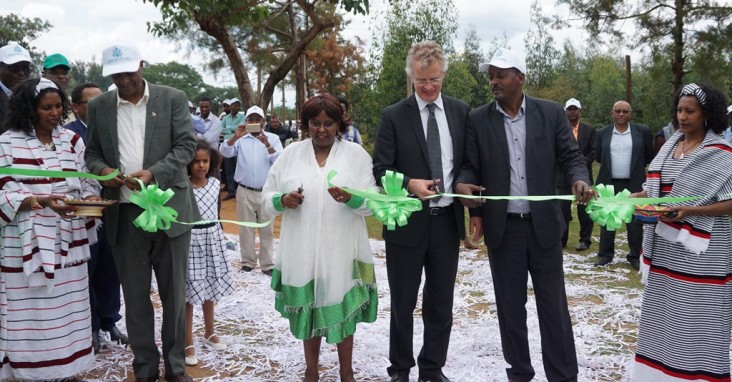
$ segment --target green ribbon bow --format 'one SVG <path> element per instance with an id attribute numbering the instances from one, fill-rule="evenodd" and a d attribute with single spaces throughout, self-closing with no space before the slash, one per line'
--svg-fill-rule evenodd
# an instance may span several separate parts
<path id="1" fill-rule="evenodd" d="M 598 198 L 590 200 L 586 206 L 585 210 L 592 220 L 601 225 L 609 231 L 614 231 L 622 226 L 623 222 L 627 223 L 631 223 L 637 200 L 629 199 L 630 192 L 626 189 L 620 192 L 616 196 L 613 185 L 608 186 L 600 184 L 594 187 L 597 193 Z"/>
<path id="2" fill-rule="evenodd" d="M 396 226 L 404 226 L 408 224 L 408 219 L 413 212 L 418 211 L 422 209 L 422 202 L 417 199 L 409 197 L 407 190 L 402 187 L 404 175 L 400 173 L 388 170 L 382 178 L 382 184 L 385 194 L 371 191 L 357 190 L 345 187 L 340 188 L 353 195 L 362 197 L 367 199 L 366 205 L 372 212 L 375 218 L 385 224 L 388 230 L 395 230 Z M 333 187 L 331 179 L 337 175 L 336 171 L 332 170 L 327 174 L 328 186 Z"/>
<path id="3" fill-rule="evenodd" d="M 155 232 L 158 230 L 168 230 L 172 223 L 176 221 L 178 214 L 173 208 L 164 206 L 174 195 L 173 191 L 169 189 L 164 191 L 159 188 L 156 184 L 151 184 L 146 186 L 138 179 L 136 179 L 140 187 L 140 191 L 131 194 L 129 200 L 144 210 L 133 222 L 135 226 L 147 232 Z"/>

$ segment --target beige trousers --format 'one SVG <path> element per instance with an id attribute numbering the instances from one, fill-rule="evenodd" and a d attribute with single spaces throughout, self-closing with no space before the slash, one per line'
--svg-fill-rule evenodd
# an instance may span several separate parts
<path id="1" fill-rule="evenodd" d="M 236 190 L 237 218 L 240 221 L 254 222 L 261 223 L 273 220 L 273 217 L 267 214 L 264 209 L 261 202 L 261 192 L 253 191 L 240 186 Z M 257 264 L 257 255 L 255 247 L 255 231 L 258 228 L 252 228 L 240 226 L 239 230 L 240 236 L 240 249 L 242 265 L 255 268 Z M 273 223 L 263 228 L 259 228 L 260 247 L 259 254 L 259 264 L 262 271 L 270 270 L 274 267 L 273 260 Z"/>

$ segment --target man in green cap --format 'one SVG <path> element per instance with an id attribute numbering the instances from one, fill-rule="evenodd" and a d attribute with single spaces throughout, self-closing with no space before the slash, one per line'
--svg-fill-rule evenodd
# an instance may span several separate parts
<path id="1" fill-rule="evenodd" d="M 65 92 L 66 92 L 71 77 L 69 73 L 71 68 L 68 59 L 59 53 L 48 56 L 45 60 L 43 66 L 42 77 L 46 78 L 53 81 Z"/>

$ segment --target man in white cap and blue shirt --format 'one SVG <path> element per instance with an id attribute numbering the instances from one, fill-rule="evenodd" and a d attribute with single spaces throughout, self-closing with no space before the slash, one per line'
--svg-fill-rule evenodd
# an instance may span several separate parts
<path id="1" fill-rule="evenodd" d="M 105 187 L 105 198 L 120 201 L 104 210 L 108 238 L 122 285 L 126 309 L 125 315 L 130 345 L 134 354 L 133 367 L 137 382 L 158 382 L 160 354 L 155 341 L 155 318 L 150 296 L 151 277 L 154 270 L 163 311 L 162 331 L 161 335 L 166 382 L 187 382 L 193 380 L 185 372 L 185 296 L 188 255 L 190 243 L 190 226 L 175 223 L 166 231 L 146 232 L 133 225 L 133 221 L 144 211 L 130 201 L 131 192 L 140 190 L 139 180 L 143 185 L 155 184 L 163 190 L 170 189 L 175 195 L 165 204 L 178 212 L 179 221 L 191 222 L 201 220 L 186 170 L 194 156 L 196 144 L 185 92 L 168 87 L 149 83 L 142 78 L 143 62 L 138 48 L 130 44 L 116 43 L 102 51 L 102 75 L 111 77 L 117 89 L 98 96 L 90 101 L 87 116 L 88 124 L 85 159 L 90 172 L 99 175 L 106 175 L 118 169 L 122 175 L 102 183 Z"/>
<path id="2" fill-rule="evenodd" d="M 225 141 L 230 139 L 234 134 L 238 126 L 239 126 L 245 123 L 245 115 L 240 113 L 241 101 L 237 98 L 228 99 L 229 103 L 230 111 L 221 121 L 221 133 Z M 224 201 L 235 198 L 238 186 L 234 178 L 235 170 L 237 166 L 235 158 L 225 158 L 223 161 L 223 170 L 227 193 L 222 199 Z"/>
<path id="3" fill-rule="evenodd" d="M 3 121 L 8 113 L 8 108 L 9 98 L 12 94 L 12 89 L 15 85 L 24 80 L 29 78 L 32 68 L 31 58 L 29 52 L 17 43 L 12 42 L 0 48 L 0 132 L 2 132 L 3 126 Z"/>
<path id="4" fill-rule="evenodd" d="M 236 164 L 234 178 L 238 185 L 236 190 L 237 220 L 244 221 L 263 223 L 273 219 L 262 206 L 261 199 L 261 192 L 271 167 L 283 149 L 282 145 L 277 135 L 263 130 L 265 122 L 264 111 L 256 105 L 249 108 L 246 113 L 245 122 L 237 126 L 233 134 L 220 145 L 220 152 L 224 158 L 235 158 Z M 258 258 L 261 271 L 270 277 L 274 266 L 272 255 L 273 243 L 273 225 L 269 224 L 265 227 L 259 228 L 260 246 L 259 256 L 257 256 L 255 246 L 255 228 L 240 227 L 240 248 L 242 263 L 241 271 L 250 272 L 256 267 Z"/>
<path id="5" fill-rule="evenodd" d="M 506 371 L 509 381 L 530 381 L 535 375 L 531 362 L 526 321 L 527 281 L 531 274 L 539 319 L 544 370 L 548 381 L 576 381 L 578 369 L 571 321 L 568 310 L 564 284 L 563 255 L 560 238 L 565 225 L 557 201 L 487 200 L 481 206 L 473 199 L 460 199 L 471 210 L 470 227 L 482 230 L 489 253 L 504 358 L 510 366 Z M 457 178 L 457 193 L 468 195 L 480 192 L 484 195 L 503 196 L 551 195 L 555 193 L 557 167 L 563 171 L 580 203 L 586 203 L 592 195 L 587 169 L 562 106 L 556 102 L 524 96 L 523 89 L 526 73 L 525 58 L 520 54 L 501 47 L 488 64 L 481 65 L 480 70 L 486 73 L 495 100 L 472 111 L 466 137 L 466 162 Z"/>

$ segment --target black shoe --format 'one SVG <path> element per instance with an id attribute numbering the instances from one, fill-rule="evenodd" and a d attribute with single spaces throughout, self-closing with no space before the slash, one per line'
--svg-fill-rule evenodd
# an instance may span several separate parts
<path id="1" fill-rule="evenodd" d="M 608 257 L 598 257 L 598 258 L 594 263 L 593 265 L 597 267 L 602 266 L 604 266 L 609 264 L 612 262 L 612 258 Z"/>
<path id="2" fill-rule="evenodd" d="M 628 257 L 627 259 L 633 269 L 638 270 L 640 269 L 640 262 L 638 258 L 634 258 Z"/>
<path id="3" fill-rule="evenodd" d="M 250 272 L 254 269 L 248 266 L 242 266 L 239 271 Z"/>
<path id="4" fill-rule="evenodd" d="M 427 377 L 420 377 L 418 381 L 421 382 L 450 382 L 450 381 L 441 371 L 439 376 Z"/>
<path id="5" fill-rule="evenodd" d="M 118 344 L 125 345 L 129 344 L 129 340 L 128 336 L 121 332 L 116 326 L 117 325 L 113 325 L 109 330 L 104 330 L 110 333 L 110 340 L 113 342 L 117 342 Z"/>
<path id="6" fill-rule="evenodd" d="M 92 336 L 93 350 L 95 355 L 99 353 L 101 349 L 101 342 L 99 338 L 99 330 L 96 330 L 92 332 Z"/>
<path id="7" fill-rule="evenodd" d="M 391 375 L 391 377 L 390 382 L 409 382 L 409 372 L 399 372 L 399 373 Z"/>
<path id="8" fill-rule="evenodd" d="M 168 382 L 193 382 L 193 379 L 188 375 L 184 372 L 177 375 L 166 375 L 165 380 Z"/>
<path id="9" fill-rule="evenodd" d="M 584 241 L 580 241 L 575 250 L 579 251 L 583 251 L 589 249 L 590 243 L 591 242 Z"/>
<path id="10" fill-rule="evenodd" d="M 273 270 L 271 269 L 269 270 L 265 270 L 261 272 L 266 275 L 271 277 L 273 272 Z"/>

